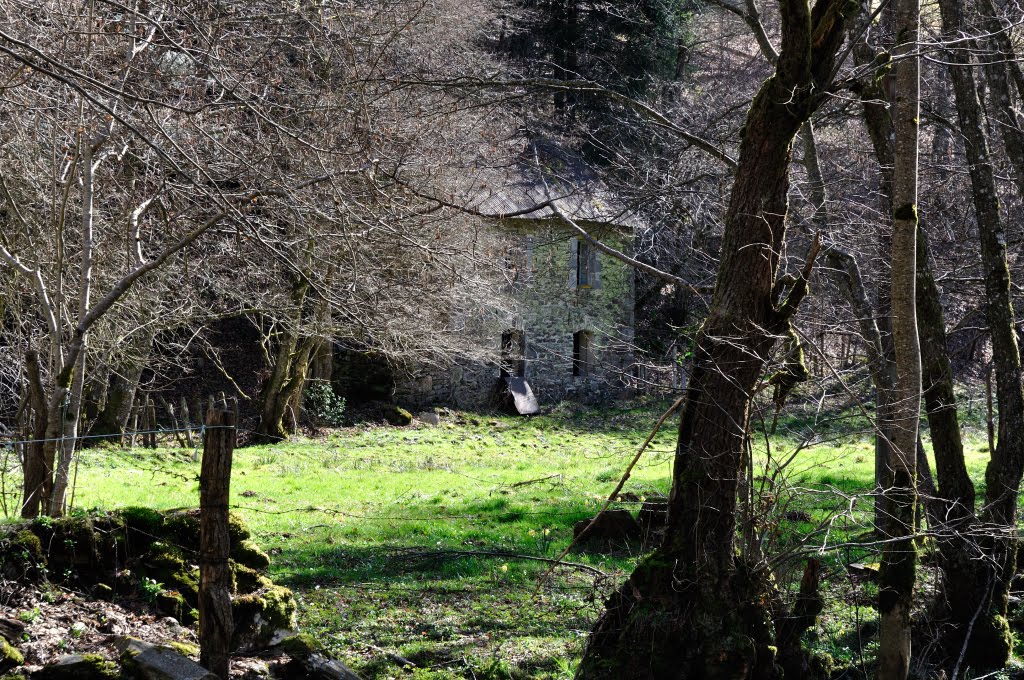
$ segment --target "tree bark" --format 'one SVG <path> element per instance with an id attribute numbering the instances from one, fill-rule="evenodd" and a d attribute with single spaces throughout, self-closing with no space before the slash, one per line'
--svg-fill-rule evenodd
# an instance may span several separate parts
<path id="1" fill-rule="evenodd" d="M 140 333 L 131 343 L 128 352 L 123 361 L 110 374 L 104 403 L 90 429 L 90 435 L 109 435 L 109 437 L 97 437 L 97 441 L 121 442 L 128 426 L 138 384 L 149 358 L 155 336 L 151 331 Z"/>
<path id="2" fill-rule="evenodd" d="M 1010 656 L 1012 639 L 1006 617 L 1010 582 L 1016 568 L 1016 521 L 1017 497 L 1024 468 L 1024 431 L 1018 426 L 1024 417 L 1024 396 L 1020 355 L 1016 335 L 1011 295 L 1005 231 L 1000 212 L 984 117 L 969 51 L 954 48 L 947 55 L 972 188 L 972 199 L 977 223 L 986 297 L 985 308 L 992 345 L 996 392 L 999 408 L 998 437 L 986 470 L 986 494 L 983 520 L 991 526 L 979 545 L 989 559 L 975 561 L 974 577 L 970 582 L 958 584 L 958 590 L 976 603 L 968 611 L 951 610 L 956 632 L 962 640 L 969 628 L 972 634 L 966 645 L 965 661 L 978 670 L 989 670 L 1003 667 Z M 953 0 L 940 0 L 943 35 L 947 39 L 962 36 L 965 25 L 961 4 Z"/>
<path id="3" fill-rule="evenodd" d="M 908 674 L 911 655 L 911 629 L 910 618 L 916 574 L 915 514 L 917 506 L 916 467 L 921 395 L 921 355 L 916 312 L 916 239 L 918 228 L 917 198 L 920 85 L 920 61 L 916 55 L 920 16 L 919 0 L 896 0 L 896 93 L 893 125 L 895 136 L 893 183 L 893 223 L 891 280 L 896 379 L 893 395 L 892 454 L 888 462 L 892 477 L 892 486 L 885 490 L 890 518 L 887 529 L 900 540 L 886 544 L 883 550 L 879 581 L 879 680 L 904 680 Z"/>
<path id="4" fill-rule="evenodd" d="M 823 0 L 811 10 L 806 0 L 780 1 L 783 41 L 775 72 L 753 99 L 742 134 L 738 167 L 726 215 L 722 255 L 709 315 L 697 336 L 694 363 L 682 410 L 664 542 L 610 599 L 593 632 L 576 676 L 581 680 L 605 679 L 776 678 L 776 650 L 766 594 L 771 588 L 767 570 L 736 562 L 735 543 L 738 484 L 748 431 L 751 397 L 777 339 L 789 330 L 789 321 L 807 290 L 808 267 L 786 295 L 776 280 L 788 209 L 789 167 L 795 135 L 819 104 L 834 65 L 835 53 L 842 41 L 845 2 Z"/>
<path id="5" fill-rule="evenodd" d="M 229 536 L 229 493 L 236 420 L 233 411 L 211 409 L 207 415 L 200 480 L 200 572 L 199 595 L 200 636 L 200 660 L 202 665 L 223 680 L 228 680 L 233 622 L 231 603 L 231 588 L 232 574 L 229 562 L 230 543 Z"/>
<path id="6" fill-rule="evenodd" d="M 43 440 L 46 436 L 47 416 L 47 407 L 41 378 L 38 354 L 35 350 L 30 350 L 25 354 L 29 404 L 32 414 L 33 429 L 31 433 L 32 440 L 26 444 L 23 471 L 23 494 L 21 514 L 25 518 L 33 518 L 39 515 L 41 509 L 47 508 L 52 491 L 53 477 L 53 458 L 47 459 Z"/>

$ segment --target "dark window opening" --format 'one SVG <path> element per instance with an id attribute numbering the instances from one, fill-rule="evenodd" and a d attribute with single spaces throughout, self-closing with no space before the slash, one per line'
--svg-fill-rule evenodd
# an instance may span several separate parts
<path id="1" fill-rule="evenodd" d="M 589 376 L 592 364 L 592 333 L 587 331 L 579 331 L 573 334 L 573 362 L 572 364 L 574 376 Z"/>
<path id="2" fill-rule="evenodd" d="M 509 330 L 502 333 L 501 348 L 500 377 L 525 377 L 525 332 L 517 330 Z"/>
<path id="3" fill-rule="evenodd" d="M 594 256 L 590 242 L 580 240 L 578 246 L 576 264 L 576 283 L 578 288 L 590 288 L 592 285 L 592 260 Z"/>

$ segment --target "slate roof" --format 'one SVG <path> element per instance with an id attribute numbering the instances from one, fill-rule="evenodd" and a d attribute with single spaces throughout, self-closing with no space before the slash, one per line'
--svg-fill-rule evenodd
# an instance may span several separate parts
<path id="1" fill-rule="evenodd" d="M 554 205 L 557 211 L 576 221 L 605 223 L 633 229 L 641 224 L 640 216 L 628 209 L 600 178 L 597 173 L 580 155 L 566 149 L 549 140 L 528 141 L 522 153 L 509 165 L 502 167 L 481 167 L 476 169 L 469 186 L 462 191 L 461 201 L 469 208 L 486 216 L 497 218 L 536 219 L 557 218 L 557 213 L 548 203 Z"/>

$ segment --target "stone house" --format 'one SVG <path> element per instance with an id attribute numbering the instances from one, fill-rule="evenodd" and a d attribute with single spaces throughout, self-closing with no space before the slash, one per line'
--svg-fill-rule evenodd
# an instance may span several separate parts
<path id="1" fill-rule="evenodd" d="M 464 407 L 489 404 L 505 390 L 506 377 L 523 377 L 541 404 L 566 400 L 597 402 L 618 396 L 628 387 L 633 370 L 634 272 L 626 263 L 601 251 L 574 229 L 569 220 L 608 246 L 625 253 L 631 252 L 637 217 L 617 207 L 617 202 L 586 164 L 552 144 L 532 142 L 524 153 L 525 161 L 511 180 L 487 183 L 491 190 L 471 196 L 465 203 L 502 235 L 507 248 L 503 255 L 511 314 L 475 320 L 466 327 L 480 346 L 491 349 L 489 359 L 456 362 L 445 368 L 412 368 L 405 377 L 396 375 L 395 398 L 399 404 L 422 405 L 441 402 Z"/>

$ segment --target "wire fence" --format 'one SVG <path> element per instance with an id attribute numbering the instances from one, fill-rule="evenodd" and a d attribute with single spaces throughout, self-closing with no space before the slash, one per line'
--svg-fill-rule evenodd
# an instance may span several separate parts
<path id="1" fill-rule="evenodd" d="M 525 522 L 542 527 L 562 527 L 560 538 L 565 539 L 565 529 L 580 521 L 590 519 L 602 508 L 625 509 L 635 513 L 649 503 L 655 508 L 667 500 L 653 492 L 651 499 L 631 492 L 614 493 L 606 503 L 607 494 L 584 494 L 560 475 L 506 482 L 478 478 L 455 469 L 435 465 L 429 470 L 446 472 L 472 481 L 457 502 L 469 511 L 446 512 L 425 502 L 418 507 L 402 494 L 393 498 L 377 498 L 360 506 L 341 502 L 252 502 L 263 500 L 254 492 L 241 492 L 229 508 L 249 515 L 305 517 L 295 521 L 296 528 L 304 531 L 339 528 L 343 519 L 361 523 L 467 523 L 466 531 L 506 521 Z M 138 440 L 142 434 L 152 434 L 172 445 L 156 450 L 147 448 L 87 447 L 78 449 L 67 511 L 73 511 L 78 493 L 78 466 L 102 465 L 110 461 L 110 467 L 133 468 L 165 480 L 151 483 L 156 487 L 170 480 L 182 484 L 199 482 L 198 459 L 205 431 L 213 428 L 234 430 L 238 435 L 252 437 L 260 433 L 241 426 L 198 426 L 183 428 L 160 428 L 127 432 L 119 437 L 121 442 Z M 320 465 L 343 474 L 346 464 L 354 472 L 376 467 L 384 475 L 393 472 L 377 453 L 366 468 L 358 454 L 271 449 L 257 451 L 256 464 L 280 467 L 278 474 L 287 475 L 305 464 Z M 63 438 L 39 439 L 0 437 L 0 512 L 9 517 L 20 514 L 21 490 L 19 449 L 33 444 L 58 441 Z M 499 493 L 503 496 L 537 483 L 563 487 L 559 502 L 531 509 L 529 499 L 513 508 L 491 503 Z M 791 511 L 777 485 L 763 495 L 770 497 L 771 507 L 754 499 L 751 491 L 748 511 L 774 515 L 793 524 L 810 520 L 806 513 Z M 858 498 L 870 499 L 871 493 L 850 493 L 832 489 L 831 522 L 841 516 L 854 525 L 862 525 L 863 517 L 854 518 L 853 507 Z M 187 432 L 196 435 L 193 448 L 175 446 L 181 441 L 174 436 Z M 81 435 L 74 438 L 79 443 L 110 439 L 112 435 Z M 809 496 L 822 490 L 799 489 L 793 484 L 788 491 Z M 761 518 L 757 523 L 769 531 L 774 523 Z M 607 480 L 596 480 L 595 488 L 611 488 Z M 98 505 L 117 505 L 117 499 L 103 500 Z M 88 502 L 97 501 L 93 493 Z M 849 528 L 839 533 L 849 534 Z"/>

